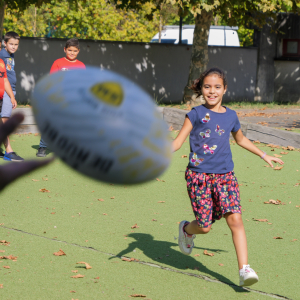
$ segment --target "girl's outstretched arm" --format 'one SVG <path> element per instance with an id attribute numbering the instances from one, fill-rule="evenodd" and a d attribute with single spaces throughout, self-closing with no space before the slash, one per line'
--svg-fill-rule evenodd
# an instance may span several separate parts
<path id="1" fill-rule="evenodd" d="M 172 147 L 173 145 L 173 150 L 174 152 L 181 148 L 182 145 L 190 133 L 193 128 L 192 124 L 188 117 L 186 117 L 183 125 L 178 135 L 173 142 Z"/>
<path id="2" fill-rule="evenodd" d="M 238 145 L 255 154 L 259 156 L 265 160 L 272 168 L 273 166 L 272 161 L 277 162 L 282 165 L 284 162 L 278 158 L 264 154 L 266 153 L 256 147 L 249 139 L 244 136 L 240 128 L 237 132 L 232 132 L 232 134 L 235 140 Z"/>

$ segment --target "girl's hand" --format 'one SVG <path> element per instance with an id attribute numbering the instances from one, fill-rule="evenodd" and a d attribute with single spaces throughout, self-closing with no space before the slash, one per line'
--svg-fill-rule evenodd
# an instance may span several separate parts
<path id="1" fill-rule="evenodd" d="M 284 163 L 281 159 L 271 156 L 267 155 L 263 158 L 273 169 L 273 166 L 272 161 L 275 162 L 279 163 L 281 165 L 285 164 Z"/>

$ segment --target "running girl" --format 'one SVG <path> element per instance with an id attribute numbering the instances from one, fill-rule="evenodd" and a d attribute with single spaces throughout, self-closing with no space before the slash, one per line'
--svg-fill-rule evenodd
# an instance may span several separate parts
<path id="1" fill-rule="evenodd" d="M 250 286 L 258 281 L 257 275 L 248 263 L 247 242 L 242 218 L 238 183 L 233 170 L 233 164 L 229 141 L 230 132 L 238 145 L 257 155 L 272 167 L 272 161 L 284 164 L 279 158 L 270 156 L 256 147 L 252 142 L 243 135 L 236 112 L 222 105 L 222 98 L 226 91 L 227 87 L 226 77 L 223 71 L 217 68 L 212 68 L 202 73 L 199 78 L 193 82 L 191 89 L 204 98 L 205 104 L 195 107 L 187 114 L 182 128 L 173 143 L 174 152 L 178 150 L 190 134 L 190 148 L 189 163 L 186 170 L 185 176 L 187 183 L 187 188 L 196 220 L 189 222 L 184 220 L 180 223 L 178 244 L 182 253 L 190 255 L 194 246 L 193 240 L 196 234 L 205 234 L 209 232 L 213 223 L 224 216 L 231 231 L 234 245 L 236 250 L 240 279 L 240 286 Z"/>

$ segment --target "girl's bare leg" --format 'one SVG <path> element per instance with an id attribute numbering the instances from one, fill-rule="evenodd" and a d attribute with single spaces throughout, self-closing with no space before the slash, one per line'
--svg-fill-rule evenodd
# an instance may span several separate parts
<path id="1" fill-rule="evenodd" d="M 196 220 L 194 220 L 184 227 L 184 231 L 188 234 L 190 235 L 197 234 L 205 234 L 209 232 L 211 228 L 211 226 L 210 226 L 206 228 L 199 227 Z"/>
<path id="2" fill-rule="evenodd" d="M 224 216 L 230 229 L 231 229 L 233 242 L 234 244 L 237 256 L 238 263 L 239 269 L 243 269 L 243 265 L 247 265 L 248 263 L 248 258 L 247 243 L 246 236 L 243 223 L 241 214 L 237 213 L 226 213 Z"/>

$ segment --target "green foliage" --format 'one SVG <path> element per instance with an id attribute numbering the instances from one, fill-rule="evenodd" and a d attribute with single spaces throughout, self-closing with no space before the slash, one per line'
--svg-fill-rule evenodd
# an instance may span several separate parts
<path id="1" fill-rule="evenodd" d="M 253 38 L 254 30 L 250 29 L 246 29 L 244 26 L 240 26 L 237 32 L 238 32 L 238 34 L 240 42 L 240 46 L 244 47 L 248 47 L 253 46 Z"/>
<path id="2" fill-rule="evenodd" d="M 7 10 L 6 17 L 4 23 L 4 31 L 15 30 L 22 36 L 32 36 L 43 37 L 50 31 L 52 37 L 62 38 L 75 37 L 82 39 L 109 40 L 122 41 L 148 42 L 154 36 L 158 29 L 159 18 L 156 12 L 153 21 L 149 21 L 146 16 L 151 12 L 152 4 L 148 3 L 144 5 L 143 10 L 136 12 L 133 10 L 126 10 L 116 9 L 115 5 L 109 4 L 104 0 L 78 0 L 77 3 L 71 3 L 65 0 L 59 2 L 53 0 L 48 3 L 42 5 L 38 8 L 32 5 L 22 13 L 16 9 Z"/>

